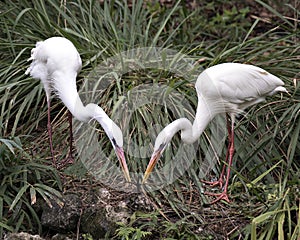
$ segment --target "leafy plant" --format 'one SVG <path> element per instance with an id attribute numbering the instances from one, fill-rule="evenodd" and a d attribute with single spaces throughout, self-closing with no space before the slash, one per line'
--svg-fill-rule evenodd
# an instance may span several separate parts
<path id="1" fill-rule="evenodd" d="M 61 187 L 60 178 L 54 169 L 45 165 L 34 162 L 31 157 L 24 151 L 19 138 L 10 139 L 0 139 L 0 177 L 1 181 L 0 194 L 0 236 L 3 237 L 4 231 L 12 231 L 10 232 L 24 231 L 28 229 L 36 229 L 40 232 L 42 230 L 38 214 L 34 206 L 36 203 L 38 198 L 42 198 L 49 206 L 54 201 L 61 205 L 60 194 L 56 189 L 57 187 Z"/>
<path id="2" fill-rule="evenodd" d="M 119 226 L 116 231 L 116 235 L 117 239 L 122 239 L 127 240 L 134 239 L 136 240 L 147 239 L 147 236 L 151 237 L 152 233 L 149 231 L 151 227 L 154 228 L 156 223 L 157 223 L 157 214 L 153 213 L 147 214 L 136 212 L 131 216 L 130 221 L 128 224 L 121 223 L 117 223 Z M 135 224 L 138 223 L 140 224 Z"/>

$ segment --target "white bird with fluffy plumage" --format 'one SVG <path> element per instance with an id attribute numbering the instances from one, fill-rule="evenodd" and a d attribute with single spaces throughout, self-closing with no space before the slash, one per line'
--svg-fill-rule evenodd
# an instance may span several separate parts
<path id="1" fill-rule="evenodd" d="M 35 48 L 32 49 L 30 58 L 28 59 L 33 61 L 25 73 L 36 79 L 40 79 L 44 87 L 46 94 L 48 106 L 48 127 L 51 151 L 54 163 L 55 165 L 55 159 L 52 144 L 52 135 L 50 121 L 50 100 L 51 92 L 54 92 L 64 104 L 75 118 L 83 122 L 88 122 L 93 119 L 96 119 L 100 124 L 109 138 L 111 142 L 119 160 L 126 179 L 130 181 L 129 173 L 123 151 L 123 136 L 121 130 L 108 116 L 100 106 L 90 103 L 84 106 L 77 91 L 76 82 L 77 75 L 81 69 L 82 63 L 79 53 L 71 41 L 62 37 L 53 37 L 37 43 Z"/>

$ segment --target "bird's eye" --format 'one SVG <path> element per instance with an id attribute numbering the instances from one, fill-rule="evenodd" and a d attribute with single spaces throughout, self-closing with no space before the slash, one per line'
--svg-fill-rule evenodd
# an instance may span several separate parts
<path id="1" fill-rule="evenodd" d="M 112 143 L 116 146 L 117 145 L 116 142 L 115 138 L 112 138 Z"/>
<path id="2" fill-rule="evenodd" d="M 165 148 L 166 144 L 167 143 L 163 143 L 159 146 L 158 150 L 161 151 Z"/>

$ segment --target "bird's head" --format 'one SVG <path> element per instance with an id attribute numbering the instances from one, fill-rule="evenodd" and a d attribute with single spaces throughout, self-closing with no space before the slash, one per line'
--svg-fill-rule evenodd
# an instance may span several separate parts
<path id="1" fill-rule="evenodd" d="M 123 148 L 123 135 L 121 130 L 112 120 L 111 123 L 110 129 L 107 133 L 115 151 L 118 159 L 122 168 L 124 174 L 127 181 L 130 182 L 131 182 L 131 178 L 130 177 L 129 172 L 126 161 Z"/>
<path id="2" fill-rule="evenodd" d="M 121 166 L 124 174 L 127 181 L 130 182 L 131 180 L 124 153 L 123 146 L 123 135 L 121 130 L 108 116 L 104 111 L 102 108 L 95 104 L 88 104 L 86 107 L 87 111 L 89 111 L 91 115 L 91 119 L 94 119 L 98 121 L 104 130 L 106 134 L 109 138 L 112 144 L 117 156 Z"/>
<path id="3" fill-rule="evenodd" d="M 144 184 L 149 177 L 154 168 L 164 151 L 166 147 L 170 141 L 172 137 L 165 131 L 162 131 L 157 137 L 155 143 L 154 150 L 145 172 L 143 177 L 142 184 Z"/>
<path id="4" fill-rule="evenodd" d="M 175 134 L 179 131 L 181 131 L 181 139 L 185 142 L 189 143 L 193 141 L 191 141 L 192 132 L 191 134 L 192 126 L 192 125 L 188 119 L 184 118 L 180 118 L 167 125 L 158 135 L 155 141 L 154 151 L 152 155 L 146 170 L 143 178 L 142 183 L 145 183 L 156 164 L 159 159 L 167 146 Z"/>

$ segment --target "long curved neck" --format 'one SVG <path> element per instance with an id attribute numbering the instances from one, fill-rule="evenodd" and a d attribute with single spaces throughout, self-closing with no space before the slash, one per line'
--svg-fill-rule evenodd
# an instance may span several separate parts
<path id="1" fill-rule="evenodd" d="M 87 108 L 83 104 L 78 94 L 77 95 L 72 101 L 70 101 L 64 102 L 65 105 L 72 114 L 76 119 L 82 122 L 87 122 L 91 120 L 94 117 L 92 112 L 89 112 Z"/>
<path id="2" fill-rule="evenodd" d="M 87 122 L 93 117 L 83 104 L 81 100 L 77 91 L 76 82 L 76 72 L 72 72 L 66 73 L 68 74 L 58 71 L 57 71 L 53 73 L 53 88 L 55 92 L 64 104 L 76 119 L 83 122 Z"/>
<path id="3" fill-rule="evenodd" d="M 87 122 L 93 119 L 97 120 L 101 125 L 104 129 L 108 129 L 109 124 L 110 125 L 114 123 L 113 122 L 104 111 L 102 108 L 95 104 L 91 103 L 87 104 L 89 105 L 84 106 L 81 100 L 77 91 L 73 91 L 69 90 L 69 94 L 68 97 L 61 96 L 60 98 L 68 109 L 76 119 L 83 122 Z M 72 97 L 69 96 L 71 95 Z"/>
<path id="4" fill-rule="evenodd" d="M 84 106 L 84 111 L 88 113 L 86 115 L 89 119 L 90 120 L 94 119 L 100 123 L 100 124 L 111 141 L 117 137 L 118 141 L 122 141 L 122 133 L 120 129 L 114 122 L 105 112 L 101 107 L 96 104 L 92 103 L 89 103 L 85 108 Z M 124 142 L 119 142 L 117 144 L 122 147 L 123 143 Z M 113 142 L 113 146 L 117 145 Z"/>
<path id="5" fill-rule="evenodd" d="M 215 114 L 211 111 L 210 111 L 209 107 L 206 103 L 202 97 L 199 97 L 197 109 L 195 119 L 193 123 L 193 125 L 188 119 L 184 118 L 181 118 L 176 120 L 167 126 L 164 131 L 165 133 L 166 131 L 169 136 L 170 141 L 172 137 L 179 131 L 181 131 L 181 137 L 182 141 L 189 144 L 193 143 L 198 140 L 198 139 L 205 129 L 210 121 L 214 118 Z"/>
<path id="6" fill-rule="evenodd" d="M 68 109 L 76 119 L 82 122 L 87 122 L 93 119 L 97 120 L 100 124 L 110 139 L 112 139 L 116 136 L 113 135 L 120 135 L 119 127 L 111 120 L 101 107 L 95 104 L 90 103 L 84 106 L 81 100 L 77 91 L 76 82 L 76 72 L 63 73 L 59 71 L 53 73 L 54 80 L 53 82 L 56 93 L 61 100 Z"/>
<path id="7" fill-rule="evenodd" d="M 191 130 L 182 130 L 181 137 L 184 142 L 188 143 L 192 143 L 198 140 L 200 136 L 206 128 L 210 121 L 215 117 L 215 113 L 211 110 L 209 105 L 205 101 L 205 100 L 202 96 L 198 96 L 198 104 L 196 113 L 194 121 Z"/>

